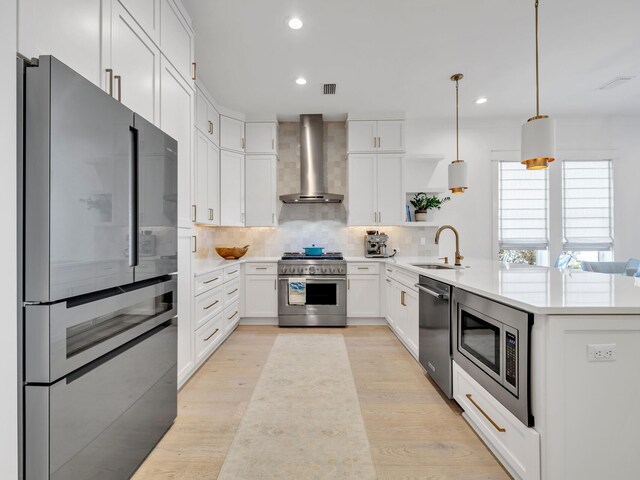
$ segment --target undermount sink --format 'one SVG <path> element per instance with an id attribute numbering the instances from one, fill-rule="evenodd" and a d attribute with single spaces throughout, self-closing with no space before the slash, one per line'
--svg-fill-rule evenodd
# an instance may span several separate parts
<path id="1" fill-rule="evenodd" d="M 413 266 L 425 269 L 455 269 L 466 268 L 468 267 L 449 265 L 434 263 L 432 264 L 412 264 L 412 267 Z"/>

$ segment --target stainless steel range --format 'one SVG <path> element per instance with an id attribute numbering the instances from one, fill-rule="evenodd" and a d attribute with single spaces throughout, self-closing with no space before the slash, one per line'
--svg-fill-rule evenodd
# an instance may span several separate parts
<path id="1" fill-rule="evenodd" d="M 278 263 L 279 298 L 278 303 L 279 326 L 346 326 L 347 311 L 346 300 L 347 287 L 346 283 L 346 262 L 340 252 L 329 252 L 316 256 L 309 256 L 299 253 L 285 253 Z"/>

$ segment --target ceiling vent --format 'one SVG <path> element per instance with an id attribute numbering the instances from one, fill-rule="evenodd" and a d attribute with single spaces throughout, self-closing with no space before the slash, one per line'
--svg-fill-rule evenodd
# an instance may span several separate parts
<path id="1" fill-rule="evenodd" d="M 598 87 L 598 90 L 607 90 L 615 88 L 635 78 L 634 76 L 618 76 L 620 77 L 616 77 L 609 81 Z"/>
<path id="2" fill-rule="evenodd" d="M 323 84 L 323 94 L 326 95 L 334 95 L 336 92 L 336 84 L 334 83 L 326 83 L 328 84 Z"/>

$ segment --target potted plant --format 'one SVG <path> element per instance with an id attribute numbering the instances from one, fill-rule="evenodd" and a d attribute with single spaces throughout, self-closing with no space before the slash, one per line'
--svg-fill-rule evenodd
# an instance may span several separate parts
<path id="1" fill-rule="evenodd" d="M 433 195 L 429 195 L 423 191 L 415 194 L 413 198 L 410 202 L 415 208 L 415 221 L 432 221 L 436 210 L 441 209 L 442 204 L 450 200 L 450 197 L 440 197 Z"/>

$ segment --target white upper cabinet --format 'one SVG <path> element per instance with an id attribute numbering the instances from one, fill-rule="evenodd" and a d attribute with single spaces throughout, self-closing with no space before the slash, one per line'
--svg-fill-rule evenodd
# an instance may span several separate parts
<path id="1" fill-rule="evenodd" d="M 152 40 L 159 45 L 160 37 L 160 0 L 118 0 L 126 9 Z"/>
<path id="2" fill-rule="evenodd" d="M 403 184 L 403 155 L 384 154 L 377 156 L 377 202 L 378 208 L 377 225 L 399 225 L 403 224 L 405 217 L 405 204 Z"/>
<path id="3" fill-rule="evenodd" d="M 162 58 L 161 63 L 160 90 L 161 101 L 160 120 L 160 128 L 178 142 L 178 226 L 189 228 L 195 220 L 193 216 L 191 163 L 193 146 L 194 92 L 190 85 L 185 81 L 179 73 L 166 59 Z"/>
<path id="4" fill-rule="evenodd" d="M 105 81 L 102 66 L 102 36 L 103 26 L 108 29 L 110 20 L 110 2 L 106 0 L 67 0 L 63 1 L 41 0 L 18 0 L 18 52 L 29 58 L 37 57 L 41 55 L 53 55 L 66 65 L 100 87 L 104 87 Z"/>
<path id="5" fill-rule="evenodd" d="M 224 115 L 220 115 L 220 144 L 221 148 L 240 152 L 244 152 L 245 144 L 245 122 Z"/>
<path id="6" fill-rule="evenodd" d="M 194 201 L 196 223 L 208 225 L 219 225 L 219 149 L 201 132 L 196 132 L 196 156 L 194 176 Z"/>
<path id="7" fill-rule="evenodd" d="M 357 154 L 348 156 L 348 221 L 349 225 L 356 225 L 365 226 L 377 224 L 377 181 L 376 177 L 377 163 L 377 155 L 373 154 Z"/>
<path id="8" fill-rule="evenodd" d="M 348 122 L 348 152 L 353 153 L 380 152 L 404 152 L 405 148 L 404 135 L 404 120 L 352 120 Z"/>
<path id="9" fill-rule="evenodd" d="M 194 53 L 194 35 L 192 30 L 182 13 L 173 0 L 162 0 L 161 5 L 161 12 L 160 47 L 163 53 L 169 60 L 183 77 L 187 82 L 192 82 L 195 76 Z"/>
<path id="10" fill-rule="evenodd" d="M 246 226 L 277 226 L 276 214 L 277 198 L 277 157 L 274 155 L 245 155 L 245 177 L 246 217 L 245 222 Z"/>
<path id="11" fill-rule="evenodd" d="M 348 194 L 347 198 L 348 224 L 354 226 L 386 225 L 390 226 L 402 224 L 404 219 L 402 162 L 402 155 L 350 154 L 348 158 Z"/>
<path id="12" fill-rule="evenodd" d="M 196 94 L 196 127 L 210 139 L 214 144 L 219 145 L 219 115 L 217 110 L 209 100 L 201 89 L 197 87 Z"/>
<path id="13" fill-rule="evenodd" d="M 222 150 L 220 153 L 220 224 L 224 226 L 244 226 L 244 155 L 239 153 Z"/>
<path id="14" fill-rule="evenodd" d="M 277 124 L 270 122 L 258 122 L 254 123 L 245 123 L 246 147 L 245 149 L 246 153 L 271 154 L 275 154 L 277 151 Z"/>
<path id="15" fill-rule="evenodd" d="M 134 19 L 119 2 L 113 1 L 112 6 L 111 32 L 105 32 L 104 44 L 105 48 L 105 59 L 104 70 L 107 77 L 106 91 L 126 106 L 154 124 L 159 125 L 160 89 L 160 52 L 158 48 L 142 29 Z"/>

